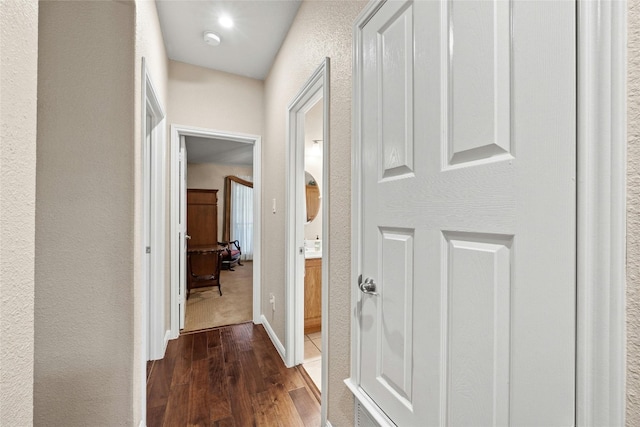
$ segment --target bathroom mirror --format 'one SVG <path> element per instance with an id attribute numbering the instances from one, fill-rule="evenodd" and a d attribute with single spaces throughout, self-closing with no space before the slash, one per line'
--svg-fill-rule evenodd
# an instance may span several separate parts
<path id="1" fill-rule="evenodd" d="M 313 176 L 309 172 L 305 171 L 305 181 L 306 203 L 306 219 L 307 223 L 313 221 L 316 217 L 319 211 L 320 205 L 320 190 L 317 182 Z"/>

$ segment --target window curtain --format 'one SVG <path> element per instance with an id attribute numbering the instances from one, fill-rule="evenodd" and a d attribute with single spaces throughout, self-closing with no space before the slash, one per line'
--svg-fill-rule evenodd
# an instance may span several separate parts
<path id="1" fill-rule="evenodd" d="M 231 190 L 232 209 L 231 216 L 231 240 L 238 240 L 242 253 L 241 260 L 253 260 L 253 254 L 253 189 L 236 183 L 232 181 Z M 252 177 L 239 177 L 248 181 L 252 181 Z"/>

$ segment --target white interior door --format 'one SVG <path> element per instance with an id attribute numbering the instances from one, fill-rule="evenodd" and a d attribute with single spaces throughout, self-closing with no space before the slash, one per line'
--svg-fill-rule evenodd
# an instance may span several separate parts
<path id="1" fill-rule="evenodd" d="M 187 205 L 186 200 L 187 189 L 186 180 L 186 169 L 187 165 L 185 136 L 180 136 L 179 166 L 179 192 L 179 219 L 178 223 L 180 248 L 179 259 L 179 291 L 180 295 L 179 300 L 179 328 L 183 330 L 185 325 L 186 305 L 186 252 L 187 248 L 186 227 L 186 209 Z"/>
<path id="2" fill-rule="evenodd" d="M 152 198 L 152 182 L 151 178 L 152 172 L 152 137 L 153 119 L 151 115 L 147 113 L 145 124 L 145 136 L 143 146 L 143 243 L 144 241 L 143 256 L 144 286 L 146 290 L 146 331 L 147 335 L 146 350 L 146 359 L 148 361 L 153 352 L 151 343 L 153 339 L 153 319 L 151 315 L 152 302 L 151 297 L 152 276 L 151 265 L 151 230 L 152 218 L 151 214 Z"/>
<path id="3" fill-rule="evenodd" d="M 576 55 L 575 4 L 569 1 L 388 1 L 367 21 L 362 30 L 359 63 L 360 98 L 361 190 L 360 245 L 362 280 L 359 306 L 360 344 L 360 387 L 394 423 L 400 426 L 574 426 L 575 398 Z"/>

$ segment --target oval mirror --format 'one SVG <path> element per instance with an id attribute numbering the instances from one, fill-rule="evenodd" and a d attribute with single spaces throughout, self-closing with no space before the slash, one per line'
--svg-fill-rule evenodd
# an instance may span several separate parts
<path id="1" fill-rule="evenodd" d="M 305 171 L 305 181 L 306 203 L 306 219 L 307 223 L 313 221 L 316 217 L 318 213 L 320 206 L 320 190 L 317 182 L 313 176 L 308 172 Z"/>

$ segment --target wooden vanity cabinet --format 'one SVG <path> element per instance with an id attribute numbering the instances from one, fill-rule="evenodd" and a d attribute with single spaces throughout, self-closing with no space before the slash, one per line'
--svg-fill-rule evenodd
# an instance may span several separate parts
<path id="1" fill-rule="evenodd" d="M 304 295 L 304 333 L 306 334 L 321 331 L 321 314 L 322 310 L 321 306 L 322 274 L 322 258 L 305 259 L 305 275 L 304 284 L 305 288 Z"/>

